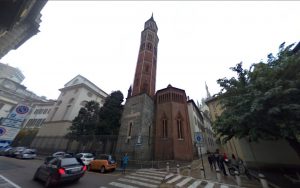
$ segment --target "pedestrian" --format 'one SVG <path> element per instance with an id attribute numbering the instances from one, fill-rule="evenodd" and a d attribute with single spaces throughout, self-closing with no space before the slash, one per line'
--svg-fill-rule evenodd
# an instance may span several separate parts
<path id="1" fill-rule="evenodd" d="M 213 163 L 212 159 L 213 161 L 211 153 L 209 151 L 207 152 L 208 156 L 207 159 L 208 157 L 209 166 L 210 164 L 210 169 L 213 170 L 213 165 L 212 167 Z"/>
<path id="2" fill-rule="evenodd" d="M 122 159 L 122 162 L 121 162 L 123 166 L 122 165 L 123 171 L 122 172 L 124 175 L 128 164 L 128 160 L 129 160 L 127 153 L 126 152 Z"/>
<path id="3" fill-rule="evenodd" d="M 224 155 L 220 154 L 218 150 L 217 152 L 219 153 L 216 153 L 216 158 L 219 169 L 222 171 L 225 176 L 227 176 L 227 175 L 224 163 Z"/>
<path id="4" fill-rule="evenodd" d="M 236 158 L 234 154 L 232 152 L 232 159 L 235 160 L 236 160 Z"/>

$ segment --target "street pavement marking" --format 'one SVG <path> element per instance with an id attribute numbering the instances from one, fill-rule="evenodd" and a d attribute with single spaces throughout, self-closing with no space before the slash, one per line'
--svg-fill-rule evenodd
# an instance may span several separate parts
<path id="1" fill-rule="evenodd" d="M 160 184 L 162 182 L 160 181 L 152 180 L 140 177 L 132 176 L 128 175 L 124 177 L 134 179 L 138 180 L 141 180 L 147 182 Z"/>
<path id="2" fill-rule="evenodd" d="M 10 188 L 12 185 L 12 187 L 17 188 L 22 188 L 8 179 L 1 175 L 0 176 L 0 181 L 1 179 L 1 178 L 10 184 L 11 186 L 5 186 L 5 188 Z M 0 184 L 0 186 L 1 186 L 1 185 Z"/>
<path id="3" fill-rule="evenodd" d="M 139 187 L 132 186 L 125 184 L 115 182 L 111 182 L 111 183 L 108 184 L 111 185 L 118 187 L 125 188 L 137 188 Z"/>
<path id="4" fill-rule="evenodd" d="M 176 177 L 168 181 L 167 184 L 173 183 L 183 177 L 181 175 L 177 175 Z"/>
<path id="5" fill-rule="evenodd" d="M 158 174 L 166 175 L 168 173 L 166 172 L 162 172 L 150 169 L 142 169 L 137 171 L 140 172 L 140 171 L 147 172 L 152 172 Z"/>
<path id="6" fill-rule="evenodd" d="M 214 183 L 208 182 L 207 182 L 206 186 L 203 188 L 213 188 L 214 187 Z"/>
<path id="7" fill-rule="evenodd" d="M 226 185 L 221 185 L 220 188 L 230 188 Z"/>
<path id="8" fill-rule="evenodd" d="M 133 175 L 143 177 L 154 179 L 158 180 L 162 180 L 165 178 L 160 177 L 156 177 L 148 175 L 139 174 L 135 173 L 130 174 Z"/>
<path id="9" fill-rule="evenodd" d="M 155 185 L 151 184 L 138 181 L 126 179 L 124 178 L 119 178 L 118 181 L 127 182 L 125 183 L 130 183 L 138 185 L 147 187 L 152 188 L 157 188 L 158 186 L 159 185 Z"/>
<path id="10" fill-rule="evenodd" d="M 181 187 L 185 185 L 187 183 L 193 179 L 192 177 L 187 177 L 189 178 L 186 178 L 182 181 L 181 182 L 176 184 L 176 187 Z"/>
<path id="11" fill-rule="evenodd" d="M 140 171 L 135 172 L 138 174 L 144 174 L 154 176 L 163 177 L 166 175 L 156 174 L 152 172 L 153 173 L 148 172 Z"/>
<path id="12" fill-rule="evenodd" d="M 168 175 L 164 178 L 166 179 L 170 179 L 169 178 L 175 175 L 172 173 Z"/>
<path id="13" fill-rule="evenodd" d="M 196 180 L 193 184 L 188 187 L 189 188 L 197 188 L 197 186 L 201 184 L 202 181 L 198 180 Z"/>

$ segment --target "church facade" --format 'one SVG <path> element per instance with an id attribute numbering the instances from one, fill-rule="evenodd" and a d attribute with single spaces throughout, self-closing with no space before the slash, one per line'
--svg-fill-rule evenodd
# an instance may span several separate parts
<path id="1" fill-rule="evenodd" d="M 193 153 L 192 138 L 188 116 L 187 103 L 187 97 L 184 90 L 170 86 L 156 92 L 155 88 L 156 82 L 157 52 L 159 39 L 157 35 L 158 28 L 152 14 L 150 19 L 145 22 L 144 29 L 141 33 L 141 39 L 134 78 L 133 87 L 129 87 L 128 94 L 121 119 L 121 123 L 115 155 L 120 158 L 123 154 L 127 153 L 132 160 L 180 160 L 189 161 L 193 159 Z"/>

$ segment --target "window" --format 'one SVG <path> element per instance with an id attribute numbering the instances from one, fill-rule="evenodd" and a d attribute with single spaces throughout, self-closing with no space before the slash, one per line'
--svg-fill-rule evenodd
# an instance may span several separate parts
<path id="1" fill-rule="evenodd" d="M 148 34 L 148 40 L 151 41 L 153 40 L 153 36 L 150 34 Z"/>
<path id="2" fill-rule="evenodd" d="M 66 119 L 69 114 L 69 110 L 70 112 L 71 105 L 68 105 L 66 108 L 65 112 L 63 116 L 62 120 L 66 120 Z"/>
<path id="3" fill-rule="evenodd" d="M 163 126 L 162 125 L 163 131 L 163 138 L 167 138 L 168 136 L 167 122 L 167 119 L 164 119 L 162 120 Z"/>
<path id="4" fill-rule="evenodd" d="M 127 137 L 131 137 L 132 126 L 132 122 L 131 121 L 128 128 L 128 132 Z"/>
<path id="5" fill-rule="evenodd" d="M 178 139 L 183 139 L 183 133 L 182 124 L 182 120 L 181 119 L 177 119 L 177 125 Z"/>
<path id="6" fill-rule="evenodd" d="M 88 91 L 87 96 L 92 97 L 93 95 L 90 91 L 89 93 Z"/>
<path id="7" fill-rule="evenodd" d="M 43 114 L 46 114 L 48 110 L 49 109 L 44 109 L 43 112 Z"/>
<path id="8" fill-rule="evenodd" d="M 147 43 L 147 50 L 152 51 L 152 44 L 151 43 Z"/>

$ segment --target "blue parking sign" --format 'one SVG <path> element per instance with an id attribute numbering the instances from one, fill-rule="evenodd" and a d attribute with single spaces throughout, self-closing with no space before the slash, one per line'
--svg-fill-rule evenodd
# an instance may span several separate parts
<path id="1" fill-rule="evenodd" d="M 202 140 L 202 136 L 200 132 L 195 132 L 195 141 L 200 144 Z"/>

